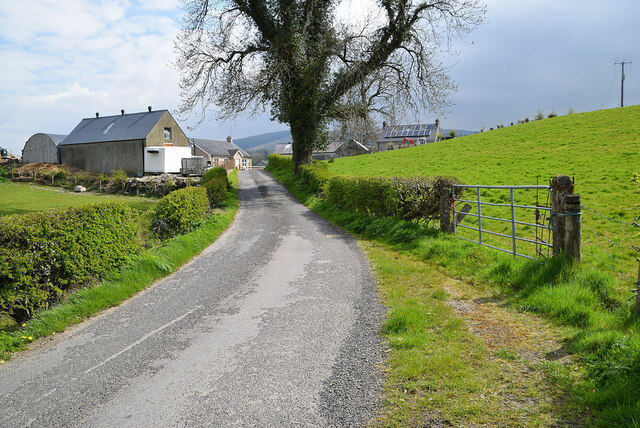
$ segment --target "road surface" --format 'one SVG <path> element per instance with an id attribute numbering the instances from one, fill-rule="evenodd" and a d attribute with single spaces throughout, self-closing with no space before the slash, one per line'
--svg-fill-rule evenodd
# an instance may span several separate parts
<path id="1" fill-rule="evenodd" d="M 268 173 L 261 171 L 240 171 L 240 209 L 233 225 L 220 239 L 182 269 L 127 302 L 50 339 L 41 339 L 29 350 L 0 367 L 0 427 L 48 426 L 143 427 L 165 426 L 356 426 L 376 417 L 380 402 L 382 353 L 378 330 L 383 310 L 377 300 L 374 283 L 364 256 L 353 239 L 295 201 Z"/>

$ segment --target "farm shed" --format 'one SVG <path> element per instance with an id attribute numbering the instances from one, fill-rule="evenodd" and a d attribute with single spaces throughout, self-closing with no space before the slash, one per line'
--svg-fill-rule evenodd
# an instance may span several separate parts
<path id="1" fill-rule="evenodd" d="M 325 160 L 358 155 L 370 153 L 370 150 L 354 139 L 351 139 L 345 142 L 334 142 L 329 144 L 324 150 L 314 151 L 312 154 L 312 158 L 316 160 Z"/>
<path id="2" fill-rule="evenodd" d="M 146 154 L 145 149 L 149 147 L 189 147 L 187 137 L 167 110 L 160 110 L 152 111 L 150 106 L 147 112 L 127 114 L 122 110 L 120 115 L 100 117 L 97 113 L 95 118 L 84 118 L 60 144 L 60 159 L 62 163 L 90 171 L 110 173 L 114 170 L 122 169 L 129 175 L 141 176 L 145 173 L 157 173 L 157 164 L 153 165 L 153 171 L 149 170 L 145 164 Z M 182 153 L 164 152 L 165 156 L 182 156 Z"/>
<path id="3" fill-rule="evenodd" d="M 40 133 L 36 133 L 28 139 L 22 151 L 22 159 L 23 163 L 60 163 L 59 150 L 59 144 L 68 136 L 66 135 Z"/>
<path id="4" fill-rule="evenodd" d="M 222 166 L 228 169 L 245 169 L 253 164 L 251 154 L 241 148 L 233 143 L 232 137 L 227 137 L 226 141 L 203 139 L 193 138 L 189 139 L 193 149 L 193 156 L 203 156 L 208 166 Z"/>

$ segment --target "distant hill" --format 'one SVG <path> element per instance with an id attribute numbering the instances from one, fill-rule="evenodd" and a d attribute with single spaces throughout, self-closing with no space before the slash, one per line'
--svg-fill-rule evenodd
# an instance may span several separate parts
<path id="1" fill-rule="evenodd" d="M 238 139 L 233 141 L 235 144 L 244 149 L 250 152 L 268 151 L 268 153 L 272 153 L 276 143 L 284 143 L 291 142 L 292 138 L 289 130 L 273 132 Z"/>

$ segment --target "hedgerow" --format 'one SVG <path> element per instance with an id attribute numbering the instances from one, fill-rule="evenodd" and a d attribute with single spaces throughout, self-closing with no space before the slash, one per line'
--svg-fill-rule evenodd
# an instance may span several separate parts
<path id="1" fill-rule="evenodd" d="M 204 187 L 189 187 L 171 192 L 157 203 L 152 215 L 152 226 L 156 234 L 162 239 L 170 238 L 170 237 L 187 232 L 194 228 L 204 217 L 208 209 L 208 205 L 207 192 Z"/>
<path id="2" fill-rule="evenodd" d="M 200 182 L 205 184 L 209 181 L 214 178 L 224 178 L 226 184 L 226 188 L 229 189 L 232 187 L 229 181 L 226 169 L 222 167 L 214 167 L 204 172 L 201 178 Z"/>
<path id="3" fill-rule="evenodd" d="M 295 179 L 296 184 L 307 193 L 319 194 L 329 202 L 349 211 L 364 213 L 372 217 L 391 217 L 404 220 L 421 220 L 427 223 L 440 218 L 440 198 L 443 194 L 450 195 L 454 185 L 461 182 L 454 177 L 427 177 L 423 176 L 407 177 L 372 177 L 350 176 L 331 176 L 326 163 L 315 162 L 301 167 Z M 269 170 L 280 170 L 293 171 L 293 163 L 291 157 L 273 155 L 269 157 Z M 460 196 L 462 188 L 455 192 Z"/>
<path id="4" fill-rule="evenodd" d="M 227 188 L 228 182 L 226 175 L 223 177 L 215 177 L 208 180 L 204 185 L 209 203 L 210 206 L 213 207 L 219 206 L 225 198 L 227 193 Z"/>
<path id="5" fill-rule="evenodd" d="M 48 211 L 23 215 L 12 215 L 0 219 L 0 311 L 7 313 L 19 322 L 32 316 L 34 312 L 46 308 L 61 297 L 67 290 L 94 283 L 105 273 L 123 265 L 142 248 L 139 237 L 139 225 L 135 211 L 121 203 L 104 203 L 82 207 Z"/>

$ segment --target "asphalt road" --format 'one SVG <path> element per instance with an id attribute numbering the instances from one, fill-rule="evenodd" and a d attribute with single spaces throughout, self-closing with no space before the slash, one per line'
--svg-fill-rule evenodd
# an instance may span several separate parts
<path id="1" fill-rule="evenodd" d="M 244 171 L 240 173 L 240 208 L 236 221 L 222 237 L 182 269 L 124 304 L 52 338 L 38 341 L 33 348 L 0 366 L 0 427 L 47 426 L 279 426 L 357 426 L 375 417 L 380 403 L 382 351 L 378 331 L 382 313 L 367 262 L 354 240 L 298 203 L 265 171 Z"/>

